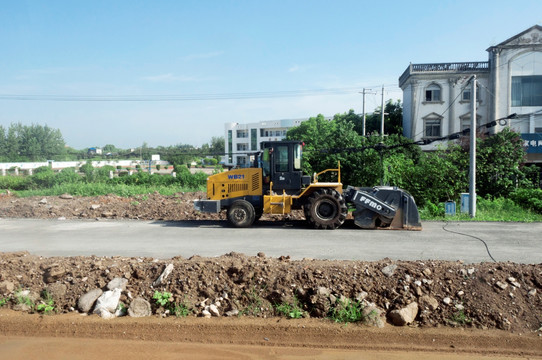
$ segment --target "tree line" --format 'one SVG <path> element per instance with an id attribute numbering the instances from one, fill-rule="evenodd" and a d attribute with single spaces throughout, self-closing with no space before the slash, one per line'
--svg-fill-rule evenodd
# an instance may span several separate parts
<path id="1" fill-rule="evenodd" d="M 199 148 L 192 145 L 184 144 L 165 146 L 151 147 L 144 143 L 139 148 L 131 149 L 121 149 L 112 144 L 103 145 L 101 154 L 85 149 L 79 150 L 67 147 L 63 137 L 59 129 L 55 129 L 45 125 L 34 124 L 30 125 L 24 125 L 20 123 L 15 123 L 6 128 L 0 125 L 0 162 L 39 162 L 48 160 L 63 161 L 97 160 L 108 159 L 137 159 L 150 160 L 152 154 L 159 154 L 161 159 L 176 164 L 185 164 L 211 156 L 218 162 L 224 153 L 224 137 L 212 137 L 209 143 L 204 144 Z"/>

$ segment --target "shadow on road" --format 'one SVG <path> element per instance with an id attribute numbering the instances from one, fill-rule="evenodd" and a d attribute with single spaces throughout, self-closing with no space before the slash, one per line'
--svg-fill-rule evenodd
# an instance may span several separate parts
<path id="1" fill-rule="evenodd" d="M 185 220 L 181 221 L 155 221 L 151 223 L 165 227 L 190 228 L 227 228 L 236 229 L 226 221 L 224 220 Z M 279 220 L 275 221 L 269 220 L 261 220 L 254 223 L 250 228 L 257 229 L 270 229 L 287 228 L 290 230 L 309 230 L 311 229 L 304 220 Z M 361 229 L 355 225 L 353 220 L 346 220 L 339 230 L 342 229 Z M 313 229 L 316 231 L 327 231 L 325 230 L 319 230 Z"/>

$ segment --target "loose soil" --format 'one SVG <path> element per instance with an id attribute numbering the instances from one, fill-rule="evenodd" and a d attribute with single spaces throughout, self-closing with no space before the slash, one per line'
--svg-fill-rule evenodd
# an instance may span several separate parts
<path id="1" fill-rule="evenodd" d="M 174 341 L 193 343 L 294 347 L 304 346 L 310 349 L 406 349 L 410 351 L 458 351 L 457 343 L 469 353 L 542 356 L 542 264 L 487 263 L 473 264 L 439 261 L 407 262 L 384 259 L 378 262 L 305 260 L 292 260 L 287 257 L 271 258 L 262 253 L 253 257 L 233 252 L 213 259 L 200 257 L 163 259 L 136 257 L 40 257 L 26 252 L 16 253 L 0 253 L 0 300 L 7 299 L 0 313 L 0 333 L 8 338 L 0 338 L 0 348 L 22 336 L 46 336 L 77 337 L 119 340 Z M 127 198 L 112 195 L 89 198 L 67 196 L 19 198 L 9 194 L 0 194 L 0 218 L 50 218 L 180 220 L 224 219 L 224 214 L 202 214 L 193 210 L 192 200 L 203 197 L 203 193 L 180 193 L 174 196 L 150 195 Z M 152 316 L 142 319 L 123 317 L 106 321 L 95 315 L 84 316 L 78 311 L 77 302 L 82 295 L 93 289 L 104 289 L 115 277 L 129 280 L 120 300 L 127 308 L 135 297 L 142 297 L 152 304 Z M 350 298 L 373 310 L 362 324 L 337 325 L 327 318 L 331 310 Z M 35 305 L 43 302 L 44 289 L 54 298 L 54 316 L 38 315 L 35 307 L 22 312 L 15 295 L 25 289 Z M 191 310 L 188 318 L 175 318 L 153 300 L 154 291 L 170 292 L 175 303 L 186 305 Z M 418 310 L 414 320 L 402 327 L 392 325 L 389 315 L 394 310 L 401 310 L 411 303 L 418 303 Z M 299 303 L 304 319 L 288 320 L 277 311 L 277 305 Z M 206 319 L 201 317 L 204 306 L 216 303 L 221 317 Z M 153 284 L 170 263 L 174 268 L 162 284 Z M 435 344 L 429 339 L 446 339 L 449 343 Z M 228 310 L 239 315 L 226 317 Z M 303 217 L 298 212 L 292 217 Z"/>

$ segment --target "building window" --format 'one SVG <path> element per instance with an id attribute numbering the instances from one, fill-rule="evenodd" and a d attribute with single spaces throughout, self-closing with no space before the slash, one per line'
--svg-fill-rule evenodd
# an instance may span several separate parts
<path id="1" fill-rule="evenodd" d="M 424 122 L 424 136 L 427 137 L 440 137 L 441 135 L 441 120 L 439 119 L 425 119 Z"/>
<path id="2" fill-rule="evenodd" d="M 247 144 L 237 144 L 237 151 L 244 151 L 248 150 L 248 148 Z"/>
<path id="3" fill-rule="evenodd" d="M 461 102 L 470 102 L 472 98 L 472 87 L 470 86 L 466 88 L 465 88 L 462 93 Z M 481 101 L 481 91 L 479 86 L 477 84 L 476 91 L 476 101 L 479 102 Z"/>
<path id="4" fill-rule="evenodd" d="M 233 141 L 232 140 L 232 130 L 228 130 L 228 163 L 232 164 Z"/>
<path id="5" fill-rule="evenodd" d="M 462 100 L 465 101 L 470 101 L 471 99 L 471 89 L 465 89 L 463 92 L 462 96 Z"/>
<path id="6" fill-rule="evenodd" d="M 257 150 L 257 129 L 251 129 L 251 150 Z"/>
<path id="7" fill-rule="evenodd" d="M 435 84 L 431 84 L 426 88 L 425 93 L 425 101 L 428 102 L 436 102 L 441 101 L 441 89 L 439 85 Z"/>
<path id="8" fill-rule="evenodd" d="M 239 138 L 248 138 L 248 130 L 237 130 L 236 137 Z"/>
<path id="9" fill-rule="evenodd" d="M 526 106 L 542 106 L 542 75 L 538 75 L 534 76 L 512 76 L 512 89 L 511 98 L 513 107 Z"/>

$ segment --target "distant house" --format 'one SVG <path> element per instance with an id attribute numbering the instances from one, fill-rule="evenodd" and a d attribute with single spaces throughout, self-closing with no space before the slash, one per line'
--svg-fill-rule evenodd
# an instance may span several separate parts
<path id="1" fill-rule="evenodd" d="M 89 147 L 87 154 L 90 156 L 97 155 L 101 155 L 103 152 L 104 151 L 100 148 L 92 147 L 90 149 Z"/>
<path id="2" fill-rule="evenodd" d="M 488 48 L 488 61 L 476 61 L 457 63 L 436 63 L 410 64 L 398 80 L 403 93 L 403 124 L 404 136 L 416 141 L 424 139 L 444 137 L 470 127 L 471 109 L 471 85 L 467 85 L 468 79 L 475 74 L 477 78 L 476 102 L 477 106 L 477 122 L 479 126 L 498 120 L 497 125 L 488 130 L 491 133 L 500 131 L 507 126 L 521 134 L 527 151 L 527 162 L 542 165 L 542 26 L 535 25 L 497 45 Z M 423 147 L 426 150 L 433 150 L 438 142 Z M 503 119 L 516 114 L 513 119 Z"/>

